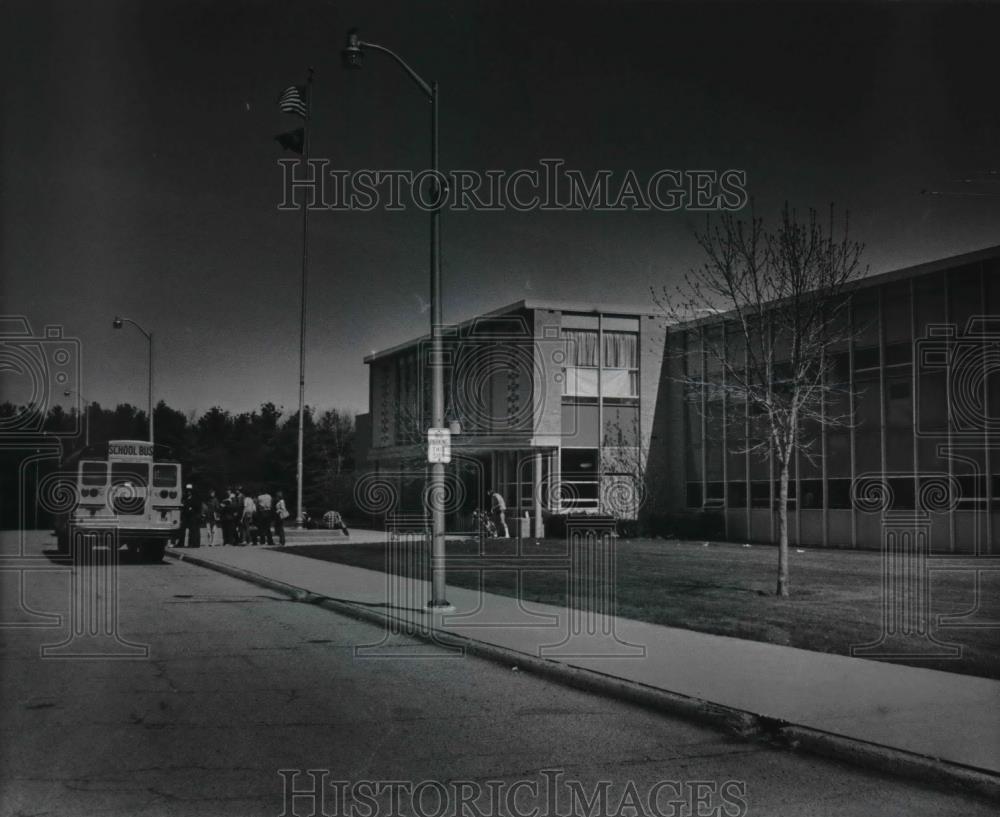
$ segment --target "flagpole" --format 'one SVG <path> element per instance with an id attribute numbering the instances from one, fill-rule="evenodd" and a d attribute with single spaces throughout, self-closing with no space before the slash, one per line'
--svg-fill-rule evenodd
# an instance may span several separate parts
<path id="1" fill-rule="evenodd" d="M 299 377 L 299 401 L 297 455 L 297 512 L 296 523 L 299 528 L 303 527 L 304 519 L 303 486 L 303 468 L 305 389 L 305 345 L 308 253 L 308 200 L 304 198 L 302 206 L 302 258 L 300 312 Z M 306 178 L 309 171 L 309 135 L 311 115 L 311 90 L 314 70 L 309 67 L 305 93 L 305 111 L 301 167 L 305 172 L 301 178 Z"/>

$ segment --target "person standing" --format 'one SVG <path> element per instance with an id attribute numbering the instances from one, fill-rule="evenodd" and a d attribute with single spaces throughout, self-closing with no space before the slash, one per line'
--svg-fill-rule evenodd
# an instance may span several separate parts
<path id="1" fill-rule="evenodd" d="M 278 536 L 279 546 L 284 547 L 286 544 L 286 536 L 284 526 L 285 521 L 290 515 L 287 509 L 283 493 L 281 490 L 276 492 L 276 499 L 274 519 L 274 533 Z"/>
<path id="2" fill-rule="evenodd" d="M 256 504 L 249 491 L 243 498 L 242 523 L 245 539 L 248 544 L 256 544 L 255 537 L 255 520 Z"/>
<path id="3" fill-rule="evenodd" d="M 235 527 L 235 544 L 242 545 L 246 543 L 246 532 L 243 523 L 243 515 L 244 495 L 242 486 L 237 486 L 234 496 L 233 504 Z"/>
<path id="4" fill-rule="evenodd" d="M 180 547 L 185 547 L 185 533 L 187 536 L 187 548 L 200 548 L 200 533 L 202 521 L 202 504 L 195 494 L 191 484 L 187 484 L 184 490 L 181 513 L 182 530 L 178 543 Z"/>
<path id="5" fill-rule="evenodd" d="M 494 490 L 490 493 L 491 507 L 497 529 L 498 538 L 509 538 L 509 531 L 507 526 L 505 514 L 506 510 L 506 504 L 502 495 L 498 491 Z"/>
<path id="6" fill-rule="evenodd" d="M 236 545 L 236 534 L 238 511 L 242 508 L 238 508 L 235 494 L 232 488 L 228 488 L 225 496 L 220 505 L 220 521 L 222 532 L 223 545 Z"/>
<path id="7" fill-rule="evenodd" d="M 256 500 L 257 507 L 258 533 L 261 543 L 273 548 L 274 544 L 271 527 L 273 515 L 272 510 L 272 497 L 265 488 Z"/>
<path id="8" fill-rule="evenodd" d="M 213 547 L 216 533 L 216 529 L 220 522 L 220 503 L 216 496 L 215 489 L 210 489 L 208 496 L 203 506 L 203 510 L 208 532 L 208 546 Z"/>

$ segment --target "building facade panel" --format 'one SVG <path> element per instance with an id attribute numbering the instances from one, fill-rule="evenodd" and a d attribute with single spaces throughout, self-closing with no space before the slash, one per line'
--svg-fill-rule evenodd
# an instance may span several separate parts
<path id="1" fill-rule="evenodd" d="M 746 404 L 724 390 L 683 386 L 684 378 L 710 382 L 721 379 L 721 365 L 707 350 L 715 345 L 738 359 L 743 354 L 741 337 L 727 328 L 724 316 L 671 327 L 647 310 L 561 303 L 523 302 L 455 327 L 448 337 L 452 368 L 447 376 L 446 418 L 458 432 L 454 442 L 482 483 L 469 491 L 478 505 L 486 486 L 501 486 L 513 514 L 611 510 L 607 498 L 629 493 L 625 475 L 638 476 L 641 516 L 710 512 L 718 514 L 730 539 L 769 542 L 776 536 L 777 475 L 766 447 L 753 450 L 756 419 Z M 879 548 L 883 534 L 882 515 L 855 508 L 852 488 L 859 478 L 877 479 L 887 487 L 889 511 L 918 511 L 942 484 L 952 508 L 929 514 L 932 549 L 944 553 L 997 553 L 1000 531 L 1000 247 L 861 281 L 851 294 L 852 341 L 831 350 L 831 382 L 844 385 L 825 402 L 827 416 L 845 418 L 842 427 L 813 428 L 810 449 L 792 462 L 789 490 L 790 532 L 794 543 L 842 548 Z M 370 462 L 422 462 L 429 403 L 425 338 L 370 357 Z"/>
<path id="2" fill-rule="evenodd" d="M 623 311 L 603 311 L 598 307 L 567 308 L 563 305 L 521 304 L 479 317 L 446 332 L 446 419 L 453 430 L 453 456 L 469 457 L 481 465 L 478 485 L 463 488 L 469 515 L 490 487 L 503 493 L 512 517 L 527 515 L 539 531 L 543 512 L 609 512 L 634 517 L 642 492 L 635 475 L 641 471 L 646 452 L 639 450 L 644 420 L 650 430 L 655 412 L 642 413 L 643 361 L 659 361 L 655 349 L 643 355 L 639 315 Z M 416 384 L 430 376 L 424 339 L 369 357 L 372 429 L 369 462 L 388 473 L 406 459 L 421 455 L 420 440 L 399 433 L 400 419 Z M 420 420 L 412 425 L 419 437 L 429 425 L 426 393 Z M 655 405 L 658 371 L 647 378 L 649 402 Z"/>
<path id="3" fill-rule="evenodd" d="M 853 480 L 868 477 L 882 481 L 890 491 L 889 509 L 899 511 L 922 509 L 926 493 L 942 480 L 955 507 L 943 514 L 931 514 L 931 547 L 941 553 L 998 553 L 995 520 L 1000 502 L 1000 458 L 997 421 L 1000 416 L 1000 252 L 997 248 L 947 262 L 880 276 L 860 282 L 851 295 L 852 343 L 833 357 L 834 382 L 844 382 L 843 394 L 832 396 L 826 408 L 828 416 L 847 416 L 847 426 L 815 432 L 813 461 L 798 456 L 789 488 L 790 534 L 793 542 L 841 547 L 878 548 L 882 540 L 882 515 L 857 510 L 852 500 Z M 776 474 L 767 453 L 744 456 L 746 434 L 736 406 L 717 405 L 706 388 L 685 390 L 678 380 L 668 379 L 669 400 L 682 404 L 673 416 L 672 457 L 685 467 L 673 471 L 672 497 L 682 493 L 688 511 L 711 510 L 719 505 L 720 490 L 731 534 L 745 531 L 732 523 L 745 507 L 749 515 L 749 539 L 771 541 L 775 534 L 774 511 L 777 492 Z M 685 378 L 713 382 L 719 380 L 705 351 L 721 333 L 724 318 L 673 328 Z"/>

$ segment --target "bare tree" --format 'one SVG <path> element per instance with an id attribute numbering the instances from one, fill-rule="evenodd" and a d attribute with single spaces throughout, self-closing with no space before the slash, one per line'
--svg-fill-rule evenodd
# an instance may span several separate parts
<path id="1" fill-rule="evenodd" d="M 683 379 L 690 391 L 707 394 L 709 400 L 722 403 L 723 423 L 729 418 L 727 404 L 745 407 L 746 445 L 740 450 L 764 456 L 774 462 L 778 470 L 779 561 L 776 593 L 781 597 L 789 594 L 788 543 L 788 492 L 790 468 L 797 451 L 810 458 L 822 429 L 850 423 L 850 418 L 835 411 L 848 386 L 832 376 L 831 348 L 848 341 L 860 327 L 851 328 L 850 297 L 853 282 L 869 272 L 861 263 L 863 245 L 850 241 L 847 215 L 838 231 L 833 206 L 825 225 L 812 209 L 802 221 L 786 203 L 778 227 L 769 231 L 754 213 L 746 222 L 729 213 L 707 222 L 704 232 L 695 235 L 707 258 L 701 266 L 686 274 L 682 285 L 665 288 L 653 297 L 671 322 L 687 322 L 707 314 L 720 331 L 703 333 L 705 354 L 716 362 L 713 373 L 686 372 Z"/>
<path id="2" fill-rule="evenodd" d="M 345 469 L 345 463 L 351 456 L 355 438 L 355 420 L 350 412 L 334 408 L 326 411 L 320 416 L 316 424 L 318 432 L 318 441 L 325 471 L 338 477 Z"/>

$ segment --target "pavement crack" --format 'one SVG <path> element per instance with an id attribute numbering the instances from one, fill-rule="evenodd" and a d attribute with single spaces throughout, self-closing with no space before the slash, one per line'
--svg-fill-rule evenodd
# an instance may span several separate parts
<path id="1" fill-rule="evenodd" d="M 154 786 L 146 786 L 144 791 L 156 798 L 176 803 L 209 802 L 228 802 L 253 801 L 257 798 L 244 793 L 229 795 L 213 795 L 198 794 L 193 796 L 187 797 L 174 793 L 164 791 Z"/>
<path id="2" fill-rule="evenodd" d="M 167 659 L 151 659 L 150 663 L 154 668 L 154 677 L 161 680 L 165 680 L 169 686 L 171 692 L 178 692 L 181 690 L 168 675 Z"/>
<path id="3" fill-rule="evenodd" d="M 726 751 L 714 751 L 692 754 L 681 754 L 674 758 L 678 761 L 683 761 L 716 758 L 755 754 L 767 751 L 773 751 L 774 747 L 762 745 L 750 745 L 746 747 L 736 748 Z"/>

